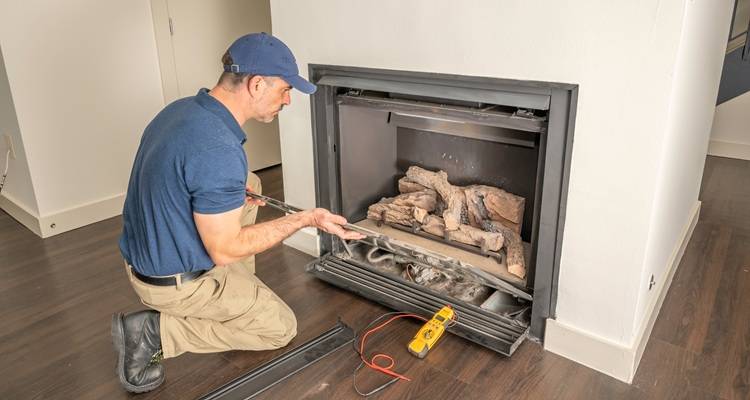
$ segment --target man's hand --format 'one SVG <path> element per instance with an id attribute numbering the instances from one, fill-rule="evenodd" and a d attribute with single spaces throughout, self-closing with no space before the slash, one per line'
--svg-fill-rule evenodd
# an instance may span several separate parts
<path id="1" fill-rule="evenodd" d="M 250 196 L 246 196 L 246 203 L 252 205 L 261 206 L 265 206 L 266 204 L 264 201 Z M 248 192 L 255 193 L 253 189 L 249 186 L 246 187 L 246 192 Z"/>
<path id="2" fill-rule="evenodd" d="M 360 233 L 345 229 L 341 226 L 346 224 L 347 222 L 345 218 L 339 215 L 334 214 L 325 209 L 319 208 L 315 209 L 311 210 L 313 222 L 313 226 L 328 233 L 336 235 L 345 240 L 356 240 L 365 238 L 365 236 Z"/>
<path id="3" fill-rule="evenodd" d="M 315 227 L 324 231 L 338 236 L 345 240 L 356 240 L 366 237 L 358 232 L 345 229 L 341 226 L 347 223 L 345 218 L 321 208 L 293 213 L 273 220 L 253 225 L 241 226 L 240 220 L 244 207 L 239 208 L 218 214 L 207 214 L 193 213 L 194 220 L 202 241 L 207 252 L 216 265 L 226 265 L 244 259 L 250 255 L 259 253 L 268 249 L 284 240 L 297 231 L 305 227 Z M 264 205 L 262 201 L 254 204 Z"/>

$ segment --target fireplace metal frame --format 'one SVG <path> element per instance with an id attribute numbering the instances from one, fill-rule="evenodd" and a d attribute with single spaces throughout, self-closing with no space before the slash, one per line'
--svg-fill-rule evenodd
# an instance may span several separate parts
<path id="1" fill-rule="evenodd" d="M 546 320 L 555 317 L 560 256 L 564 226 L 568 184 L 576 112 L 578 85 L 574 84 L 516 80 L 419 72 L 389 70 L 344 66 L 309 64 L 309 79 L 318 85 L 318 90 L 311 98 L 316 196 L 317 205 L 339 213 L 342 207 L 338 185 L 339 169 L 336 154 L 339 137 L 336 101 L 337 88 L 342 87 L 366 90 L 387 91 L 411 95 L 479 102 L 535 109 L 549 109 L 547 129 L 540 133 L 540 146 L 545 150 L 544 157 L 540 157 L 537 178 L 538 188 L 534 213 L 538 213 L 539 222 L 531 234 L 538 245 L 530 263 L 533 267 L 527 280 L 533 289 L 533 302 L 529 335 L 539 340 L 543 340 Z M 321 238 L 321 254 L 330 253 L 334 248 L 332 236 L 324 233 Z M 508 117 L 508 127 L 516 129 L 520 122 Z"/>

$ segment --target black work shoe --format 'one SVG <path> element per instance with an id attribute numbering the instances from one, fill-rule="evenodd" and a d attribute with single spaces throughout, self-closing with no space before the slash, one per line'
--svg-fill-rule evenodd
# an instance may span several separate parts
<path id="1" fill-rule="evenodd" d="M 156 388 L 164 381 L 165 375 L 163 366 L 159 363 L 162 357 L 159 321 L 159 312 L 150 310 L 131 313 L 127 315 L 120 313 L 113 315 L 112 322 L 112 336 L 115 349 L 118 354 L 116 372 L 122 385 L 127 391 L 137 393 L 147 392 Z"/>

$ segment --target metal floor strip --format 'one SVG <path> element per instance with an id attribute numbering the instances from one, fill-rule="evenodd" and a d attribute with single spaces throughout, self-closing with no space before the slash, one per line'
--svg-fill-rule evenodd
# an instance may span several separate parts
<path id="1" fill-rule="evenodd" d="M 203 396 L 199 400 L 243 400 L 252 398 L 299 371 L 312 364 L 338 349 L 352 342 L 354 338 L 354 331 L 340 320 L 333 328 L 317 337 L 253 370 Z"/>

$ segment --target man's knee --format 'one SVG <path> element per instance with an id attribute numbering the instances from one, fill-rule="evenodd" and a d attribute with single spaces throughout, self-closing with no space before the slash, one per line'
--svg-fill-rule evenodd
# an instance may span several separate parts
<path id="1" fill-rule="evenodd" d="M 258 206 L 252 203 L 246 203 L 240 218 L 240 222 L 242 226 L 245 226 L 254 224 L 257 217 Z M 251 172 L 248 172 L 247 180 L 247 184 L 251 189 L 254 192 L 258 194 L 262 194 L 262 185 L 259 177 L 255 174 Z"/>
<path id="2" fill-rule="evenodd" d="M 258 194 L 262 194 L 262 186 L 260 178 L 254 173 L 252 172 L 248 172 L 247 179 L 247 186 L 249 186 L 253 191 L 254 192 Z"/>
<path id="3" fill-rule="evenodd" d="M 241 350 L 264 350 L 277 349 L 285 346 L 297 335 L 297 321 L 293 312 L 283 301 L 274 299 L 265 299 L 266 303 L 262 306 L 264 310 L 259 314 L 252 313 L 241 319 L 249 320 L 251 325 L 237 329 L 235 338 L 237 339 L 236 349 Z"/>
<path id="4" fill-rule="evenodd" d="M 275 348 L 280 348 L 286 346 L 297 334 L 297 321 L 293 312 L 285 307 L 282 307 L 282 310 L 279 315 L 278 322 L 275 326 L 275 329 L 271 330 L 267 336 L 265 337 L 269 344 Z"/>

